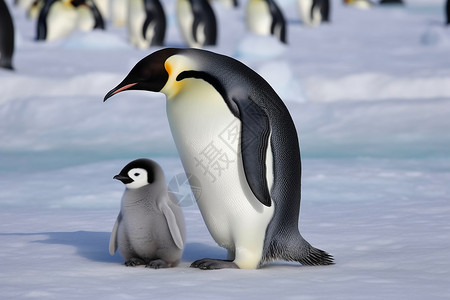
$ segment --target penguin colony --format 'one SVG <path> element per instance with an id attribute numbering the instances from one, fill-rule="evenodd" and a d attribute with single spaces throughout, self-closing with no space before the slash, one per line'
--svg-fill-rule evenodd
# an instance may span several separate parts
<path id="1" fill-rule="evenodd" d="M 76 30 L 89 31 L 96 29 L 104 30 L 108 20 L 114 26 L 126 26 L 130 43 L 138 49 L 146 49 L 152 46 L 163 46 L 166 34 L 167 22 L 164 7 L 160 0 L 13 0 L 16 6 L 27 11 L 28 18 L 36 20 L 36 40 L 49 41 L 65 38 Z M 211 0 L 176 0 L 175 11 L 181 36 L 188 47 L 201 48 L 217 45 L 219 33 L 217 18 Z M 287 38 L 288 28 L 284 13 L 275 0 L 246 0 L 245 8 L 247 29 L 254 34 L 275 36 L 281 43 L 288 43 Z M 297 0 L 298 12 L 302 23 L 306 26 L 313 27 L 330 21 L 330 0 Z M 376 3 L 372 0 L 343 0 L 344 5 L 365 9 L 372 7 Z M 228 8 L 237 8 L 239 4 L 238 0 L 216 0 Z M 379 5 L 403 4 L 403 0 L 378 0 Z M 450 23 L 448 4 L 446 10 L 447 18 L 446 23 Z M 3 26 L 2 31 L 11 32 L 10 26 Z M 6 14 L 7 7 L 2 7 L 2 13 Z M 1 37 L 5 38 L 7 34 L 3 33 Z M 8 22 L 5 17 L 1 22 Z"/>

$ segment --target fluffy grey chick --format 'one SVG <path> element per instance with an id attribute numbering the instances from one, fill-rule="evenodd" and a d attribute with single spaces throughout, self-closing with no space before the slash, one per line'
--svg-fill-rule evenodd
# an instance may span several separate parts
<path id="1" fill-rule="evenodd" d="M 137 159 L 126 165 L 114 178 L 124 183 L 126 188 L 122 197 L 121 209 L 112 231 L 109 247 L 109 251 L 112 256 L 118 248 L 125 261 L 125 266 L 145 265 L 154 269 L 172 267 L 179 263 L 182 253 L 185 240 L 185 225 L 181 210 L 178 205 L 175 196 L 167 189 L 163 171 L 157 163 L 149 159 Z"/>

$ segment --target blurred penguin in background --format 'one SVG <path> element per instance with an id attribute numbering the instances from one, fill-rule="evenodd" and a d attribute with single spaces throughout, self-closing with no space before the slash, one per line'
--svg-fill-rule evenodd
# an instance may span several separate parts
<path id="1" fill-rule="evenodd" d="M 36 39 L 40 41 L 53 41 L 68 36 L 76 29 L 78 16 L 77 12 L 70 0 L 46 0 L 39 14 L 37 25 L 37 34 Z"/>
<path id="2" fill-rule="evenodd" d="M 282 42 L 287 44 L 287 27 L 285 19 L 283 13 L 274 0 L 249 0 L 246 11 L 247 28 L 252 32 L 256 34 L 263 35 L 272 35 L 278 38 Z"/>
<path id="3" fill-rule="evenodd" d="M 103 19 L 98 9 L 95 5 L 92 0 L 46 0 L 44 5 L 39 14 L 37 25 L 37 35 L 36 39 L 42 41 L 51 41 L 67 37 L 77 29 L 84 31 L 89 31 L 95 29 L 103 29 L 105 28 Z"/>
<path id="4" fill-rule="evenodd" d="M 303 23 L 308 26 L 317 26 L 324 22 L 329 22 L 330 6 L 330 0 L 297 0 L 300 16 Z"/>
<path id="5" fill-rule="evenodd" d="M 111 0 L 111 14 L 112 22 L 115 27 L 122 27 L 126 25 L 128 12 L 127 13 L 128 7 L 128 1 L 130 0 Z"/>
<path id="6" fill-rule="evenodd" d="M 137 48 L 144 49 L 154 46 L 159 46 L 163 45 L 166 29 L 166 17 L 162 6 L 159 0 L 129 0 L 128 15 L 128 32 L 130 43 Z"/>
<path id="7" fill-rule="evenodd" d="M 403 1 L 401 0 L 380 0 L 379 4 L 390 4 L 399 5 L 403 5 Z"/>
<path id="8" fill-rule="evenodd" d="M 44 6 L 46 2 L 45 0 L 34 0 L 28 8 L 27 11 L 27 17 L 32 20 L 37 20 L 41 11 Z"/>
<path id="9" fill-rule="evenodd" d="M 363 9 L 370 9 L 374 4 L 369 0 L 344 0 L 344 4 L 345 4 L 352 7 Z"/>
<path id="10" fill-rule="evenodd" d="M 15 0 L 14 3 L 14 5 L 23 10 L 27 11 L 31 6 L 35 0 Z"/>
<path id="11" fill-rule="evenodd" d="M 239 0 L 217 0 L 217 2 L 219 2 L 225 6 L 225 7 L 230 8 L 235 8 L 239 6 L 238 1 Z"/>
<path id="12" fill-rule="evenodd" d="M 94 29 L 100 29 L 105 30 L 105 25 L 104 20 L 100 11 L 96 5 L 93 0 L 72 0 L 72 5 L 76 8 L 78 15 L 77 26 L 80 30 L 85 32 L 90 31 Z"/>
<path id="13" fill-rule="evenodd" d="M 449 25 L 450 25 L 450 0 L 447 0 L 446 5 L 446 24 Z"/>
<path id="14" fill-rule="evenodd" d="M 15 32 L 14 31 L 14 27 L 11 15 L 9 11 L 8 7 L 4 1 L 5 0 L 0 0 L 0 68 L 4 68 L 12 70 L 13 68 L 12 63 L 12 59 L 14 51 L 14 46 L 15 41 L 14 36 Z"/>
<path id="15" fill-rule="evenodd" d="M 100 12 L 104 20 L 105 20 L 109 19 L 110 9 L 110 0 L 93 0 L 93 1 Z"/>
<path id="16" fill-rule="evenodd" d="M 208 1 L 209 0 L 178 0 L 177 3 L 176 13 L 179 27 L 183 38 L 189 47 L 197 48 L 201 48 L 205 46 L 214 46 L 217 42 L 217 26 L 216 17 L 212 8 Z"/>

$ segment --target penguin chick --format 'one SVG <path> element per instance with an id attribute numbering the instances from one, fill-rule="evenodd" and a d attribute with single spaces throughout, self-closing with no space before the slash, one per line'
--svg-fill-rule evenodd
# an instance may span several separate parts
<path id="1" fill-rule="evenodd" d="M 149 159 L 142 158 L 133 161 L 126 165 L 114 178 L 124 183 L 126 188 L 122 198 L 121 209 L 112 231 L 109 246 L 109 251 L 112 256 L 118 248 L 125 261 L 125 266 L 145 265 L 154 269 L 178 266 L 182 253 L 185 240 L 185 226 L 181 211 L 173 194 L 168 190 L 162 169 L 157 163 Z"/>

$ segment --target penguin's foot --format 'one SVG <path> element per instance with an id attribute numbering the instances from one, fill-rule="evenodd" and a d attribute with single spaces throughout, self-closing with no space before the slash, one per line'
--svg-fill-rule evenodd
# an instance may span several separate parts
<path id="1" fill-rule="evenodd" d="M 150 261 L 146 266 L 148 268 L 158 269 L 163 268 L 168 268 L 169 266 L 169 264 L 163 260 L 159 259 L 155 259 L 157 260 Z"/>
<path id="2" fill-rule="evenodd" d="M 239 268 L 233 261 L 227 260 L 212 259 L 208 258 L 203 258 L 205 259 L 198 260 L 192 263 L 190 267 L 194 268 L 198 268 L 204 270 L 211 270 L 227 268 L 232 268 L 236 269 Z"/>
<path id="3" fill-rule="evenodd" d="M 142 260 L 138 258 L 132 258 L 130 259 L 125 262 L 125 266 L 130 267 L 134 267 L 136 266 L 145 264 L 146 263 Z"/>

